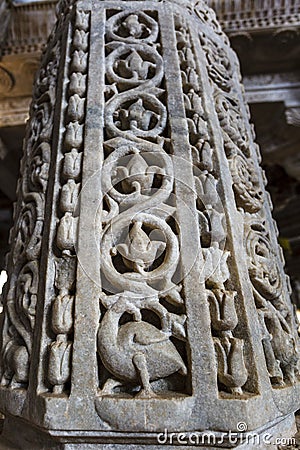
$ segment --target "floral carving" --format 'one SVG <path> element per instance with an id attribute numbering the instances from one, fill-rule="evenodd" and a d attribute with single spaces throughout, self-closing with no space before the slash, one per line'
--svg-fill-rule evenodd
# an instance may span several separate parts
<path id="1" fill-rule="evenodd" d="M 36 261 L 33 261 L 24 266 L 19 275 L 17 285 L 16 291 L 17 297 L 16 307 L 15 307 L 17 315 L 15 317 L 18 321 L 22 322 L 25 330 L 29 331 L 33 331 L 35 323 L 35 315 L 37 299 L 38 289 L 38 265 Z M 29 336 L 25 339 L 24 335 L 24 339 L 28 346 L 30 351 L 31 342 Z"/>
<path id="2" fill-rule="evenodd" d="M 152 43 L 156 42 L 158 35 L 158 25 L 156 21 L 144 12 L 136 11 L 129 15 L 127 11 L 124 11 L 111 17 L 107 22 L 107 36 L 109 40 L 133 43 Z"/>
<path id="3" fill-rule="evenodd" d="M 250 259 L 249 273 L 254 286 L 267 300 L 273 300 L 279 297 L 282 292 L 281 276 L 277 265 L 275 252 L 271 245 L 268 235 L 263 224 L 254 222 L 250 229 L 247 239 L 247 248 Z"/>
<path id="4" fill-rule="evenodd" d="M 57 71 L 60 54 L 60 43 L 53 35 L 44 58 L 42 69 L 39 71 L 30 112 L 30 120 L 24 145 L 24 155 L 21 165 L 22 178 L 18 182 L 18 202 L 14 213 L 15 225 L 10 238 L 12 246 L 9 262 L 11 273 L 4 302 L 4 321 L 2 343 L 2 362 L 1 385 L 13 388 L 27 388 L 36 316 L 36 309 L 40 272 L 41 241 L 44 227 L 45 205 L 45 196 L 48 180 L 54 109 L 56 94 Z"/>
<path id="5" fill-rule="evenodd" d="M 226 285 L 231 275 L 228 263 L 229 251 L 224 248 L 226 236 L 226 223 L 220 198 L 218 192 L 218 181 L 220 177 L 213 156 L 212 143 L 210 137 L 211 133 L 203 105 L 203 90 L 201 86 L 194 46 L 186 23 L 181 17 L 176 16 L 176 32 L 183 86 L 186 117 L 188 122 L 189 138 L 194 164 L 194 178 L 197 197 L 196 204 L 199 222 L 200 238 L 200 244 L 202 249 L 203 267 L 201 274 L 201 280 L 206 288 L 206 297 L 209 304 L 212 335 L 214 341 L 219 389 L 220 391 L 227 390 L 233 395 L 242 395 L 244 386 L 248 378 L 248 373 L 244 359 L 244 340 L 234 337 L 234 331 L 238 324 L 238 318 L 235 305 L 235 300 L 238 292 L 226 289 Z M 230 64 L 223 49 L 219 49 L 216 56 L 214 52 L 215 48 L 208 39 L 204 47 L 207 53 L 207 67 L 210 75 L 218 85 L 227 90 L 231 80 L 231 71 Z"/>
<path id="6" fill-rule="evenodd" d="M 158 197 L 162 200 L 166 200 L 171 191 L 172 185 L 173 169 L 171 160 L 169 156 L 163 152 L 161 147 L 156 145 L 151 145 L 146 142 L 138 143 L 122 140 L 118 148 L 107 157 L 104 163 L 103 170 L 103 188 L 113 200 L 120 202 L 124 205 L 133 205 L 139 202 L 151 202 Z M 154 189 L 154 183 L 159 185 L 161 189 Z"/>
<path id="7" fill-rule="evenodd" d="M 261 330 L 262 342 L 270 378 L 273 386 L 283 386 L 287 383 L 295 383 L 298 372 L 298 362 L 297 339 L 293 312 L 288 299 L 287 287 L 283 281 L 283 276 L 278 263 L 280 258 L 273 230 L 267 224 L 264 202 L 266 195 L 263 189 L 263 176 L 257 168 L 255 161 L 259 156 L 253 140 L 254 134 L 252 129 L 247 124 L 249 113 L 247 107 L 243 107 L 237 91 L 235 82 L 222 74 L 232 72 L 229 60 L 229 50 L 226 58 L 226 46 L 221 50 L 209 40 L 205 34 L 201 32 L 200 39 L 206 54 L 207 61 L 213 61 L 217 70 L 208 68 L 208 74 L 213 86 L 217 113 L 222 130 L 224 145 L 224 150 L 228 159 L 232 177 L 232 183 L 237 207 L 243 215 L 245 224 L 245 246 L 249 255 L 248 262 L 248 269 L 251 282 Z"/>
<path id="8" fill-rule="evenodd" d="M 143 229 L 143 224 L 140 220 L 134 223 L 129 233 L 125 243 L 118 244 L 112 251 L 120 254 L 125 265 L 128 268 L 143 275 L 150 269 L 157 257 L 158 252 L 163 253 L 166 247 L 166 243 L 161 241 L 152 241 Z"/>
<path id="9" fill-rule="evenodd" d="M 103 228 L 100 248 L 103 294 L 100 300 L 103 316 L 100 321 L 98 336 L 98 351 L 103 365 L 110 374 L 100 380 L 102 396 L 124 393 L 145 398 L 156 396 L 152 383 L 171 377 L 170 381 L 165 380 L 160 390 L 173 390 L 173 383 L 178 383 L 188 373 L 183 348 L 177 341 L 186 341 L 184 305 L 184 300 L 180 293 L 181 287 L 172 281 L 179 262 L 179 243 L 173 227 L 169 223 L 176 209 L 167 203 L 174 188 L 173 163 L 165 148 L 167 112 L 160 98 L 163 94 L 163 66 L 158 43 L 158 23 L 146 13 L 135 11 L 131 13 L 117 13 L 109 18 L 106 25 L 106 75 L 110 84 L 107 88 L 107 101 L 105 109 L 106 131 L 110 139 L 105 142 L 105 157 L 102 170 L 102 190 L 104 194 Z M 174 312 L 170 312 L 167 305 L 172 305 Z"/>
<path id="10" fill-rule="evenodd" d="M 229 388 L 233 393 L 242 394 L 241 386 L 245 384 L 248 378 L 248 373 L 245 366 L 244 359 L 244 351 L 243 353 L 244 340 L 232 337 L 225 336 L 220 339 L 215 339 L 215 348 L 218 360 L 218 378 L 221 383 Z"/>
<path id="11" fill-rule="evenodd" d="M 214 43 L 211 39 L 207 40 L 203 39 L 203 48 L 206 53 L 207 63 L 207 67 L 209 74 L 211 78 L 216 84 L 219 87 L 225 92 L 229 92 L 231 88 L 231 81 L 233 74 L 231 64 L 225 50 L 221 47 Z"/>
<path id="12" fill-rule="evenodd" d="M 66 391 L 66 387 L 71 375 L 71 359 L 73 344 L 72 340 L 73 324 L 74 298 L 76 263 L 75 249 L 78 219 L 74 216 L 81 188 L 81 171 L 83 154 L 84 127 L 87 81 L 90 13 L 79 10 L 75 13 L 75 21 L 72 38 L 70 45 L 73 51 L 69 67 L 69 83 L 67 95 L 68 104 L 66 109 L 65 124 L 66 131 L 64 135 L 63 146 L 64 151 L 62 169 L 63 181 L 60 192 L 58 214 L 60 218 L 57 228 L 55 243 L 60 252 L 56 256 L 56 268 L 55 281 L 56 295 L 52 303 L 51 318 L 51 327 L 56 336 L 55 341 L 49 345 L 48 380 L 52 387 L 53 393 L 59 395 Z"/>
<path id="13" fill-rule="evenodd" d="M 250 160 L 246 161 L 241 155 L 236 155 L 229 159 L 233 182 L 233 187 L 236 197 L 236 202 L 238 206 L 249 212 L 254 213 L 261 209 L 263 202 L 263 193 L 260 186 L 260 182 L 253 163 Z"/>
<path id="14" fill-rule="evenodd" d="M 217 19 L 215 11 L 211 8 L 204 4 L 202 0 L 192 0 L 192 7 L 194 11 L 201 23 L 206 25 L 216 33 L 222 40 L 224 44 L 229 44 L 228 38 L 223 31 Z"/>
<path id="15" fill-rule="evenodd" d="M 248 231 L 246 244 L 249 257 L 249 273 L 254 289 L 254 294 L 260 322 L 262 335 L 262 340 L 269 372 L 272 382 L 276 385 L 284 385 L 285 381 L 294 383 L 298 374 L 298 368 L 299 356 L 297 348 L 297 339 L 294 333 L 294 321 L 293 314 L 290 310 L 286 302 L 284 288 L 276 259 L 275 251 L 272 247 L 269 236 L 264 223 L 259 221 L 249 221 L 247 228 Z"/>
<path id="16" fill-rule="evenodd" d="M 45 193 L 47 185 L 48 176 L 50 160 L 50 153 L 51 149 L 48 142 L 43 142 L 36 147 L 32 155 L 32 158 L 30 162 L 30 168 L 29 168 L 31 188 L 34 191 L 38 191 L 42 190 L 43 193 Z"/>
<path id="17" fill-rule="evenodd" d="M 31 193 L 24 196 L 25 203 L 18 221 L 16 225 L 17 234 L 15 247 L 12 254 L 14 263 L 22 256 L 27 257 L 29 261 L 37 258 L 40 252 L 41 242 L 41 237 L 43 225 L 44 200 L 42 195 L 38 193 Z"/>
<path id="18" fill-rule="evenodd" d="M 107 105 L 107 115 L 108 115 L 106 123 L 108 132 L 113 136 L 117 134 L 125 137 L 128 132 L 140 137 L 155 137 L 163 132 L 166 124 L 166 110 L 160 101 L 155 98 L 152 94 L 140 93 L 130 93 L 126 94 L 121 94 L 113 98 Z"/>
<path id="19" fill-rule="evenodd" d="M 132 85 L 133 87 L 146 84 L 151 86 L 151 84 L 155 85 L 159 84 L 163 76 L 162 59 L 160 55 L 147 45 L 143 44 L 130 44 L 125 47 L 118 47 L 109 55 L 106 62 L 108 80 L 112 83 L 117 82 L 121 88 L 124 81 L 125 86 Z"/>
<path id="20" fill-rule="evenodd" d="M 71 357 L 72 343 L 57 340 L 50 345 L 49 364 L 48 378 L 50 383 L 56 387 L 55 392 L 59 393 L 60 389 L 59 388 L 65 384 L 69 380 L 70 374 L 70 361 Z"/>
<path id="21" fill-rule="evenodd" d="M 219 92 L 216 96 L 216 108 L 221 127 L 222 127 L 224 142 L 224 147 L 228 157 L 241 152 L 242 155 L 249 156 L 249 138 L 245 128 L 245 123 L 243 122 L 239 107 L 239 103 L 235 96 L 228 96 L 220 95 Z"/>

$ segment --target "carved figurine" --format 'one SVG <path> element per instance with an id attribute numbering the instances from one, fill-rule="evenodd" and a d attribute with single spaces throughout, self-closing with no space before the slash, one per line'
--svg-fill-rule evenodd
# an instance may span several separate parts
<path id="1" fill-rule="evenodd" d="M 143 321 L 140 309 L 135 305 L 133 301 L 121 296 L 117 302 L 106 312 L 101 322 L 98 334 L 98 350 L 104 365 L 116 378 L 116 379 L 132 383 L 136 385 L 142 385 L 138 397 L 151 397 L 155 396 L 150 385 L 150 381 L 166 377 L 176 372 L 186 375 L 187 371 L 186 367 L 181 357 L 176 348 L 170 339 L 171 333 L 170 325 L 165 324 L 160 330 L 150 323 Z M 119 325 L 120 319 L 126 311 L 133 316 L 134 321 Z M 163 308 L 154 304 L 152 308 L 159 311 L 160 315 L 164 318 Z"/>

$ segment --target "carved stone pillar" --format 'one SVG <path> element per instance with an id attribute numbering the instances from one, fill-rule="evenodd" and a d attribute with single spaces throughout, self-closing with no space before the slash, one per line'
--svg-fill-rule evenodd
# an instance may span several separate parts
<path id="1" fill-rule="evenodd" d="M 193 444 L 233 447 L 228 430 L 240 433 L 235 445 L 249 432 L 270 429 L 275 436 L 293 433 L 293 413 L 298 407 L 298 341 L 296 325 L 271 210 L 247 109 L 243 96 L 237 60 L 214 16 L 202 1 L 78 1 L 72 5 L 61 2 L 56 29 L 51 36 L 36 83 L 24 150 L 8 267 L 9 277 L 5 292 L 2 332 L 0 408 L 6 416 L 2 440 L 18 447 L 63 449 L 118 448 L 157 448 L 159 444 Z M 208 441 L 202 431 L 211 429 L 213 440 Z"/>

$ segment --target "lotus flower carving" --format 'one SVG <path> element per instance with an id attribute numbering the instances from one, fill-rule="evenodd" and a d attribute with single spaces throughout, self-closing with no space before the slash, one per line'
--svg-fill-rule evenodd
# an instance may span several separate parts
<path id="1" fill-rule="evenodd" d="M 142 273 L 151 267 L 157 257 L 158 253 L 162 253 L 165 249 L 167 243 L 160 241 L 152 241 L 142 228 L 143 223 L 138 221 L 133 224 L 125 243 L 118 244 L 113 251 L 118 252 L 122 255 L 125 266 L 137 272 Z"/>

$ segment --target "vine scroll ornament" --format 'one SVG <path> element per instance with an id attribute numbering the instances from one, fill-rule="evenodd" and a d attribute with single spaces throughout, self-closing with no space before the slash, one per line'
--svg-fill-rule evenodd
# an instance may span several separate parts
<path id="1" fill-rule="evenodd" d="M 23 423 L 48 434 L 46 445 L 62 441 L 73 445 L 104 446 L 123 437 L 128 445 L 156 445 L 155 436 L 166 428 L 170 431 L 235 430 L 242 416 L 251 431 L 289 419 L 299 402 L 299 340 L 282 259 L 265 184 L 240 81 L 237 60 L 212 11 L 201 0 L 125 1 L 104 0 L 96 2 L 58 2 L 58 22 L 50 40 L 37 78 L 25 142 L 8 266 L 9 280 L 3 297 L 0 408 L 9 418 L 4 428 L 8 440 L 20 438 L 11 431 L 15 421 L 23 434 Z"/>
<path id="2" fill-rule="evenodd" d="M 158 50 L 158 26 L 155 20 L 145 12 L 135 12 L 131 14 L 122 12 L 111 16 L 106 25 L 106 45 L 109 53 L 106 62 L 108 85 L 107 89 L 106 128 L 109 139 L 105 144 L 107 155 L 103 165 L 103 190 L 107 207 L 104 217 L 101 246 L 102 276 L 103 286 L 108 292 L 102 296 L 101 302 L 104 313 L 98 332 L 98 350 L 102 363 L 110 375 L 103 382 L 102 393 L 112 393 L 119 390 L 134 394 L 140 385 L 139 397 L 151 397 L 156 396 L 150 382 L 163 379 L 175 374 L 186 376 L 187 370 L 185 358 L 175 341 L 186 339 L 184 301 L 180 294 L 180 287 L 175 285 L 172 280 L 179 263 L 179 243 L 177 234 L 170 223 L 176 209 L 169 204 L 169 199 L 174 190 L 173 162 L 166 148 L 167 111 L 160 98 L 164 94 L 163 83 L 164 72 L 162 58 Z M 173 306 L 175 312 L 170 312 L 167 305 Z M 163 391 L 168 384 L 162 384 Z M 128 320 L 124 322 L 127 313 Z"/>

